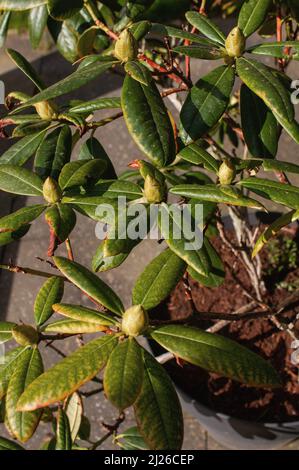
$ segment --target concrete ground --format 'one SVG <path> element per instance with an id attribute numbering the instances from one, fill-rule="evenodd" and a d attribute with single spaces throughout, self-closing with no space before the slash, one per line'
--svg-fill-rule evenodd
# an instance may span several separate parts
<path id="1" fill-rule="evenodd" d="M 2 271 L 0 275 L 0 319 L 15 321 L 32 322 L 34 299 L 42 283 L 41 279 L 32 276 L 16 275 Z M 12 263 L 22 266 L 29 266 L 37 269 L 50 270 L 49 266 L 36 258 L 46 258 L 48 239 L 48 231 L 42 217 L 22 241 L 5 247 L 0 253 L 0 258 L 3 263 Z M 145 241 L 134 250 L 129 259 L 120 267 L 101 276 L 122 298 L 126 306 L 130 305 L 131 290 L 137 276 L 157 252 L 157 243 Z M 124 122 L 120 119 L 104 128 L 97 130 L 96 135 L 115 164 L 117 171 L 125 170 L 129 162 L 141 156 L 140 152 L 128 134 Z M 49 85 L 56 82 L 69 74 L 73 68 L 56 52 L 32 52 L 26 38 L 12 35 L 8 41 L 8 46 L 17 49 L 27 57 Z M 88 267 L 99 242 L 95 235 L 95 223 L 84 217 L 71 236 L 75 258 Z M 73 93 L 72 97 L 88 100 L 100 96 L 120 96 L 122 78 L 115 74 L 107 73 L 83 89 Z M 115 412 L 101 394 L 86 402 L 86 415 L 91 418 L 93 430 L 92 439 L 98 439 L 104 432 L 100 424 L 101 420 L 111 424 L 116 416 Z M 192 450 L 222 449 L 191 416 L 185 413 L 186 431 L 184 448 Z M 21 90 L 33 95 L 34 87 L 17 69 L 16 71 L 2 50 L 0 58 L 1 79 L 6 85 L 6 94 L 13 90 Z M 28 199 L 15 198 L 2 193 L 0 197 L 0 215 L 6 214 L 32 201 Z M 281 152 L 282 158 L 289 161 L 296 161 L 297 149 L 291 140 L 284 134 Z M 64 301 L 72 303 L 86 303 L 86 300 L 77 289 L 67 286 Z M 36 449 L 41 441 L 49 432 L 49 425 L 42 425 L 36 436 L 30 441 L 28 448 Z M 60 359 L 55 352 L 47 348 L 45 358 L 46 368 Z M 195 76 L 200 76 L 207 71 L 205 61 L 197 61 L 194 71 Z M 68 352 L 77 346 L 71 341 L 64 341 L 63 352 Z M 122 430 L 134 424 L 132 414 L 129 410 L 126 422 Z M 8 143 L 1 141 L 0 145 L 1 153 L 8 147 Z M 105 443 L 104 448 L 115 449 L 111 440 Z M 293 79 L 299 72 L 299 66 L 292 70 Z M 3 426 L 0 425 L 0 434 L 4 435 Z M 64 249 L 59 249 L 59 253 L 64 253 Z M 5 111 L 0 106 L 0 113 Z M 104 116 L 105 112 L 98 115 Z"/>

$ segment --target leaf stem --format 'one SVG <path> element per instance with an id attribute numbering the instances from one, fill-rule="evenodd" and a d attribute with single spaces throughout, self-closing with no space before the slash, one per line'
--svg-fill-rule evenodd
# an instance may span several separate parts
<path id="1" fill-rule="evenodd" d="M 105 32 L 112 40 L 116 40 L 118 39 L 118 35 L 108 28 L 103 22 L 99 20 L 98 15 L 98 13 L 97 9 L 92 0 L 85 0 L 85 4 L 84 5 L 86 9 L 90 15 L 92 19 L 98 28 Z"/>
<path id="2" fill-rule="evenodd" d="M 55 276 L 62 279 L 66 282 L 70 282 L 64 276 L 53 274 L 38 270 L 35 270 L 30 268 L 17 266 L 9 264 L 0 264 L 0 269 L 8 271 L 19 274 L 25 274 L 37 276 L 45 278 L 49 278 L 53 276 Z"/>
<path id="3" fill-rule="evenodd" d="M 69 260 L 74 261 L 74 256 L 72 247 L 71 242 L 69 238 L 67 238 L 65 242 L 66 247 Z"/>

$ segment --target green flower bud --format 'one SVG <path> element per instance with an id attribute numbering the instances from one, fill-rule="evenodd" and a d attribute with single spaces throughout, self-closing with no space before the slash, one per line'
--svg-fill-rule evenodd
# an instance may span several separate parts
<path id="1" fill-rule="evenodd" d="M 122 321 L 122 329 L 123 333 L 129 336 L 133 336 L 135 337 L 141 334 L 148 328 L 149 324 L 149 320 L 148 315 L 141 305 L 135 305 L 130 308 L 124 313 Z"/>
<path id="2" fill-rule="evenodd" d="M 43 187 L 43 196 L 46 201 L 51 204 L 54 204 L 60 201 L 62 197 L 62 193 L 60 188 L 58 184 L 52 177 L 48 177 L 45 181 Z"/>
<path id="3" fill-rule="evenodd" d="M 228 56 L 233 57 L 240 57 L 244 53 L 246 42 L 245 36 L 239 27 L 236 27 L 232 29 L 232 30 L 229 34 L 226 40 L 225 45 Z"/>
<path id="4" fill-rule="evenodd" d="M 236 170 L 234 165 L 231 161 L 227 160 L 224 160 L 219 169 L 218 174 L 220 184 L 225 185 L 230 185 L 233 181 L 236 175 Z"/>
<path id="5" fill-rule="evenodd" d="M 120 35 L 115 45 L 114 55 L 122 62 L 127 62 L 136 59 L 138 54 L 138 44 L 133 35 L 127 28 Z"/>
<path id="6" fill-rule="evenodd" d="M 56 118 L 57 116 L 57 108 L 55 104 L 51 102 L 45 101 L 40 102 L 34 105 L 37 112 L 43 121 L 44 120 L 51 120 Z"/>
<path id="7" fill-rule="evenodd" d="M 144 195 L 148 202 L 150 203 L 157 204 L 162 202 L 165 198 L 165 184 L 160 182 L 156 179 L 150 175 L 147 175 L 145 179 L 144 188 Z"/>
<path id="8" fill-rule="evenodd" d="M 18 325 L 14 327 L 12 331 L 12 335 L 15 340 L 19 345 L 23 346 L 36 345 L 39 339 L 39 336 L 37 330 L 32 327 L 33 326 L 23 324 L 25 325 Z"/>

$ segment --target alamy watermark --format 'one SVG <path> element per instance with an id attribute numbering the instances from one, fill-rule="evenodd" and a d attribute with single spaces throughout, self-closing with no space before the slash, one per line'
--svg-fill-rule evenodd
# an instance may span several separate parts
<path id="1" fill-rule="evenodd" d="M 299 104 L 299 80 L 293 80 L 291 84 L 291 89 L 294 90 L 291 94 L 291 100 L 292 104 L 296 105 Z"/>

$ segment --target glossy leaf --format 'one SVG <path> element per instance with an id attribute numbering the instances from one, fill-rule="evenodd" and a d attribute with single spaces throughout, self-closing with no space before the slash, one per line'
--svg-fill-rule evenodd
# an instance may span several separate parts
<path id="1" fill-rule="evenodd" d="M 42 141 L 46 133 L 46 129 L 43 129 L 37 133 L 28 135 L 24 137 L 11 146 L 8 150 L 1 155 L 0 160 L 0 171 L 1 169 L 1 165 L 6 164 L 16 165 L 21 166 L 25 164 L 35 153 Z"/>
<path id="2" fill-rule="evenodd" d="M 47 24 L 48 16 L 48 11 L 46 5 L 42 5 L 37 7 L 30 10 L 28 17 L 28 23 L 30 39 L 31 44 L 34 49 L 38 48 L 40 44 L 41 40 Z"/>
<path id="3" fill-rule="evenodd" d="M 68 418 L 71 434 L 72 441 L 74 442 L 79 432 L 82 421 L 83 413 L 83 405 L 81 397 L 78 393 L 75 393 L 69 397 L 65 406 L 65 412 Z"/>
<path id="4" fill-rule="evenodd" d="M 63 0 L 63 2 L 60 0 L 48 0 L 48 7 L 49 13 L 54 19 L 59 20 L 63 20 L 68 18 L 74 15 L 80 11 L 84 4 L 83 0 Z"/>
<path id="5" fill-rule="evenodd" d="M 238 23 L 239 28 L 243 31 L 243 34 L 247 37 L 254 33 L 264 22 L 268 11 L 271 4 L 271 0 L 245 0 L 244 4 L 243 4 L 239 14 Z"/>
<path id="6" fill-rule="evenodd" d="M 33 410 L 44 407 L 62 400 L 76 391 L 84 384 L 92 379 L 105 365 L 111 352 L 117 344 L 117 339 L 112 336 L 105 336 L 94 340 L 88 343 L 67 357 L 43 374 L 30 385 L 20 399 L 18 403 L 18 409 L 25 411 Z"/>
<path id="7" fill-rule="evenodd" d="M 174 134 L 167 110 L 156 86 L 153 81 L 147 85 L 143 85 L 127 75 L 125 78 L 122 90 L 122 106 L 126 123 L 130 133 L 139 147 L 158 167 L 162 167 L 172 162 L 175 157 L 175 147 Z"/>
<path id="8" fill-rule="evenodd" d="M 61 450 L 68 451 L 72 450 L 72 439 L 70 425 L 68 417 L 64 410 L 60 408 L 58 411 L 56 431 L 56 443 L 55 450 Z"/>
<path id="9" fill-rule="evenodd" d="M 8 232 L 17 230 L 23 226 L 29 224 L 39 217 L 45 209 L 46 205 L 35 205 L 31 206 L 24 207 L 15 212 L 1 218 L 0 219 L 0 233 L 8 231 Z"/>
<path id="10" fill-rule="evenodd" d="M 63 190 L 87 184 L 90 180 L 99 178 L 105 170 L 107 164 L 102 160 L 96 159 L 94 160 L 88 160 L 74 161 L 66 164 L 63 168 L 60 174 L 59 179 L 59 185 Z"/>
<path id="11" fill-rule="evenodd" d="M 277 42 L 261 44 L 256 45 L 251 47 L 248 51 L 255 54 L 260 55 L 265 55 L 277 58 L 285 58 L 287 59 L 291 57 L 297 61 L 299 57 L 299 46 L 298 41 L 280 41 L 282 42 Z"/>
<path id="12" fill-rule="evenodd" d="M 36 173 L 43 178 L 50 176 L 55 179 L 57 179 L 62 169 L 70 160 L 72 149 L 72 134 L 69 126 L 65 125 L 56 129 L 44 137 L 44 138 L 37 151 L 34 164 Z"/>
<path id="13" fill-rule="evenodd" d="M 47 3 L 47 0 L 0 0 L 0 10 L 8 10 L 21 11 L 30 9 L 46 3 Z"/>
<path id="14" fill-rule="evenodd" d="M 7 49 L 7 52 L 9 56 L 17 66 L 34 84 L 41 92 L 45 87 L 44 83 L 42 81 L 35 70 L 29 62 L 18 52 L 12 49 Z M 0 8 L 1 10 L 1 5 Z"/>
<path id="15" fill-rule="evenodd" d="M 245 85 L 241 86 L 241 112 L 242 126 L 244 137 L 250 153 L 257 158 L 273 158 L 277 155 L 279 134 L 276 120 L 272 113 L 262 100 Z"/>
<path id="16" fill-rule="evenodd" d="M 181 407 L 178 397 L 169 377 L 161 365 L 150 354 L 143 350 L 144 372 L 144 377 L 141 392 L 134 406 L 135 415 L 139 431 L 151 450 L 177 450 L 181 449 L 183 438 L 183 419 Z"/>
<path id="17" fill-rule="evenodd" d="M 122 180 L 99 180 L 94 186 L 93 188 L 88 191 L 87 196 L 100 196 L 104 198 L 118 198 L 119 196 L 123 196 L 130 200 L 139 199 L 143 197 L 143 193 L 141 187 L 137 184 L 130 181 Z"/>
<path id="18" fill-rule="evenodd" d="M 85 101 L 80 104 L 77 105 L 72 107 L 69 111 L 70 113 L 79 114 L 86 114 L 93 113 L 98 110 L 105 109 L 110 109 L 121 108 L 121 99 L 117 97 L 111 97 L 107 98 L 100 98 L 90 101 Z"/>
<path id="19" fill-rule="evenodd" d="M 102 221 L 103 213 L 99 208 L 114 208 L 115 211 L 117 211 L 117 202 L 107 197 L 95 196 L 90 197 L 82 196 L 74 196 L 72 197 L 64 197 L 62 200 L 63 205 L 71 204 L 73 208 L 82 214 L 87 216 L 94 220 L 98 220 Z"/>
<path id="20" fill-rule="evenodd" d="M 119 266 L 126 260 L 130 253 L 120 253 L 116 255 L 106 256 L 105 251 L 105 239 L 99 246 L 96 251 L 93 257 L 92 262 L 92 268 L 94 272 L 104 272 L 115 268 Z"/>
<path id="21" fill-rule="evenodd" d="M 88 323 L 105 326 L 110 326 L 115 324 L 115 320 L 110 316 L 92 309 L 78 305 L 65 304 L 59 303 L 55 303 L 52 307 L 55 312 L 71 319 Z"/>
<path id="22" fill-rule="evenodd" d="M 205 169 L 218 173 L 218 171 L 220 164 L 217 160 L 196 142 L 194 142 L 181 150 L 178 154 L 178 158 L 179 157 L 186 161 L 195 165 L 203 165 Z"/>
<path id="23" fill-rule="evenodd" d="M 234 83 L 235 77 L 233 67 L 224 65 L 217 68 L 200 79 L 192 88 L 188 96 L 183 105 L 180 117 L 182 136 L 186 144 L 189 140 L 195 140 L 201 137 L 212 127 L 217 123 L 227 108 Z"/>
<path id="24" fill-rule="evenodd" d="M 251 177 L 240 181 L 239 184 L 245 187 L 267 199 L 269 199 L 276 203 L 285 205 L 288 207 L 295 209 L 299 209 L 299 188 L 295 186 L 290 185 L 274 181 L 253 177 Z"/>
<path id="25" fill-rule="evenodd" d="M 45 214 L 45 219 L 49 227 L 51 234 L 51 236 L 54 235 L 56 239 L 56 243 L 59 244 L 63 243 L 69 236 L 73 230 L 76 224 L 76 215 L 72 208 L 64 204 L 57 203 L 57 204 L 52 206 L 48 208 Z"/>
<path id="26" fill-rule="evenodd" d="M 12 339 L 12 330 L 16 325 L 16 324 L 11 322 L 7 322 L 1 321 L 0 324 L 0 344 L 2 344 Z"/>
<path id="27" fill-rule="evenodd" d="M 81 160 L 91 160 L 96 159 L 100 160 L 104 162 L 106 167 L 103 174 L 103 178 L 112 179 L 118 179 L 113 165 L 110 159 L 105 150 L 99 141 L 95 137 L 91 137 L 86 141 L 85 141 L 81 147 L 78 159 Z"/>
<path id="28" fill-rule="evenodd" d="M 0 371 L 0 399 L 2 399 L 6 394 L 9 381 L 12 375 L 15 370 L 17 365 L 21 359 L 24 352 L 27 349 L 23 347 L 18 347 L 8 352 L 1 358 Z"/>
<path id="29" fill-rule="evenodd" d="M 27 234 L 30 228 L 30 225 L 23 225 L 23 226 L 15 231 L 12 231 L 0 233 L 0 246 L 4 246 L 18 240 Z"/>
<path id="30" fill-rule="evenodd" d="M 113 351 L 109 358 L 105 371 L 104 378 L 104 389 L 107 397 L 115 407 L 122 411 L 134 404 L 141 390 L 143 379 L 143 369 L 142 352 L 141 348 L 133 338 L 129 338 L 119 343 Z"/>
<path id="31" fill-rule="evenodd" d="M 61 257 L 54 257 L 53 259 L 56 265 L 63 275 L 68 279 L 89 297 L 101 304 L 115 313 L 120 314 L 124 311 L 124 308 L 121 301 L 114 291 L 99 278 L 94 274 L 81 265 L 77 263 Z"/>
<path id="32" fill-rule="evenodd" d="M 152 32 L 162 35 L 163 37 L 167 36 L 179 39 L 185 39 L 191 42 L 193 42 L 201 44 L 205 44 L 215 45 L 214 42 L 204 38 L 198 35 L 172 26 L 156 23 L 155 22 L 152 26 Z"/>
<path id="33" fill-rule="evenodd" d="M 173 252 L 169 248 L 152 260 L 142 273 L 137 280 L 133 289 L 133 305 L 142 305 L 147 310 L 154 308 L 161 303 L 164 299 L 168 297 L 171 292 L 175 287 L 183 275 L 186 269 L 186 263 Z"/>
<path id="34" fill-rule="evenodd" d="M 123 450 L 132 451 L 139 450 L 149 450 L 147 445 L 139 432 L 137 427 L 133 427 L 128 429 L 122 433 L 117 435 L 115 438 L 116 444 Z"/>
<path id="35" fill-rule="evenodd" d="M 9 382 L 6 398 L 6 412 L 9 428 L 15 437 L 21 442 L 25 442 L 31 438 L 35 431 L 41 416 L 41 411 L 25 412 L 16 411 L 17 402 L 24 391 L 43 371 L 43 365 L 41 356 L 37 348 L 27 348 L 17 365 L 17 366 Z"/>
<path id="36" fill-rule="evenodd" d="M 189 23 L 194 27 L 202 34 L 211 40 L 223 46 L 224 46 L 225 42 L 225 35 L 217 25 L 211 20 L 204 15 L 199 13 L 190 11 L 186 13 L 186 17 Z"/>
<path id="37" fill-rule="evenodd" d="M 9 440 L 3 437 L 0 437 L 0 451 L 24 451 L 25 449 L 16 442 L 14 441 Z"/>
<path id="38" fill-rule="evenodd" d="M 0 165 L 0 190 L 15 194 L 23 195 L 28 196 L 42 196 L 43 192 L 42 191 L 43 183 L 39 176 L 28 170 L 27 169 L 11 165 Z"/>
<path id="39" fill-rule="evenodd" d="M 80 57 L 84 57 L 90 54 L 94 51 L 95 41 L 99 30 L 97 26 L 91 26 L 91 27 L 87 29 L 81 34 L 77 44 L 78 54 Z"/>
<path id="40" fill-rule="evenodd" d="M 46 325 L 42 330 L 47 333 L 68 334 L 88 334 L 105 331 L 107 328 L 101 325 L 94 323 L 75 320 L 70 319 L 60 320 Z"/>
<path id="41" fill-rule="evenodd" d="M 137 61 L 128 61 L 125 65 L 125 70 L 127 74 L 135 80 L 142 84 L 147 85 L 145 86 L 151 85 L 152 79 L 151 74 L 147 67 L 146 67 L 141 63 Z"/>
<path id="42" fill-rule="evenodd" d="M 173 49 L 174 52 L 195 58 L 207 60 L 218 60 L 222 58 L 223 58 L 223 52 L 217 48 L 209 45 L 198 45 L 194 44 L 196 45 L 184 46 L 178 46 Z"/>
<path id="43" fill-rule="evenodd" d="M 53 314 L 53 310 L 52 306 L 57 303 L 61 301 L 64 291 L 64 283 L 63 279 L 53 276 L 48 279 L 43 285 L 39 291 L 35 300 L 34 309 L 34 314 L 36 325 L 39 326 L 43 325 Z"/>
<path id="44" fill-rule="evenodd" d="M 202 285 L 209 287 L 218 287 L 223 284 L 225 278 L 225 274 L 224 267 L 222 261 L 220 257 L 212 245 L 206 237 L 204 243 L 206 250 L 210 260 L 211 267 L 209 272 L 207 276 L 203 276 L 201 275 L 190 267 L 188 268 L 188 272 L 192 278 L 198 282 Z"/>
<path id="45" fill-rule="evenodd" d="M 2 48 L 5 43 L 9 26 L 9 22 L 11 17 L 11 12 L 9 11 L 4 11 L 0 16 L 0 48 Z"/>

